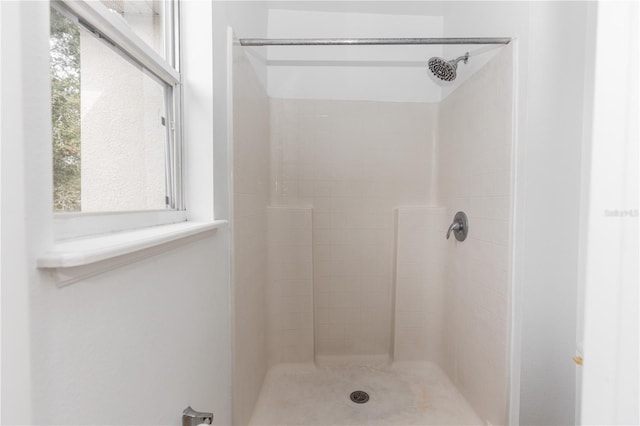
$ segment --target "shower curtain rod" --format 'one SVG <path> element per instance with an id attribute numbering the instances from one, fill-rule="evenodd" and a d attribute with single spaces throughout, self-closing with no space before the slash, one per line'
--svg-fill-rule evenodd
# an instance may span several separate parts
<path id="1" fill-rule="evenodd" d="M 508 44 L 512 38 L 504 37 L 487 37 L 485 38 L 350 38 L 324 38 L 302 39 L 276 39 L 254 38 L 244 38 L 238 40 L 242 46 L 310 46 L 351 45 L 470 45 L 493 44 Z"/>

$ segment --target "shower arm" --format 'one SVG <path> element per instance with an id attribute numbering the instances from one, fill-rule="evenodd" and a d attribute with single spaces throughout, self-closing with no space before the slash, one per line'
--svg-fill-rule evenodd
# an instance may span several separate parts
<path id="1" fill-rule="evenodd" d="M 507 44 L 511 42 L 511 38 L 507 37 L 494 37 L 476 38 L 473 37 L 469 38 L 334 38 L 290 39 L 245 38 L 238 39 L 241 46 L 322 46 L 367 45 L 476 45 Z"/>
<path id="2" fill-rule="evenodd" d="M 451 61 L 448 61 L 454 66 L 458 64 L 458 62 L 462 61 L 466 64 L 468 61 L 469 57 L 469 53 L 468 52 L 464 55 L 459 57 Z"/>

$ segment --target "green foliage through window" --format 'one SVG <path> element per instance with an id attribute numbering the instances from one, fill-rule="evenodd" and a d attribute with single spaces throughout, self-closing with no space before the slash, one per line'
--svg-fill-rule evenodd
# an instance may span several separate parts
<path id="1" fill-rule="evenodd" d="M 80 33 L 77 25 L 55 9 L 51 7 L 50 32 L 50 72 L 51 76 L 53 163 L 54 211 L 60 212 L 81 211 L 81 158 L 80 154 L 81 140 L 80 111 L 81 104 L 80 87 Z"/>

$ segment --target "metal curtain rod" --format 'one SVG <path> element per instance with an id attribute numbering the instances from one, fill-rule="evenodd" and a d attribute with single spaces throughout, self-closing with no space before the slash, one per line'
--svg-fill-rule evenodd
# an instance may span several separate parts
<path id="1" fill-rule="evenodd" d="M 355 38 L 349 39 L 345 38 L 291 39 L 277 39 L 247 38 L 239 39 L 241 46 L 310 46 L 351 45 L 472 45 L 495 44 L 508 44 L 512 38 L 498 37 L 488 37 L 486 38 Z"/>

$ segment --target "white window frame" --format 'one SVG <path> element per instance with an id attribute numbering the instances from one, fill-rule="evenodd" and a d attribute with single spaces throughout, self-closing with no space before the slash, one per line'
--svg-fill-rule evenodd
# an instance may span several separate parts
<path id="1" fill-rule="evenodd" d="M 164 12 L 165 59 L 135 33 L 124 20 L 98 1 L 72 0 L 74 1 L 52 0 L 51 5 L 93 32 L 97 37 L 104 38 L 112 48 L 171 89 L 166 96 L 166 103 L 169 120 L 167 124 L 168 151 L 167 160 L 167 194 L 169 198 L 168 209 L 162 210 L 82 213 L 84 212 L 54 213 L 53 240 L 58 241 L 161 225 L 165 225 L 187 221 L 187 213 L 185 209 L 182 160 L 183 156 L 181 116 L 182 108 L 182 76 L 180 72 L 179 0 L 165 1 Z"/>

